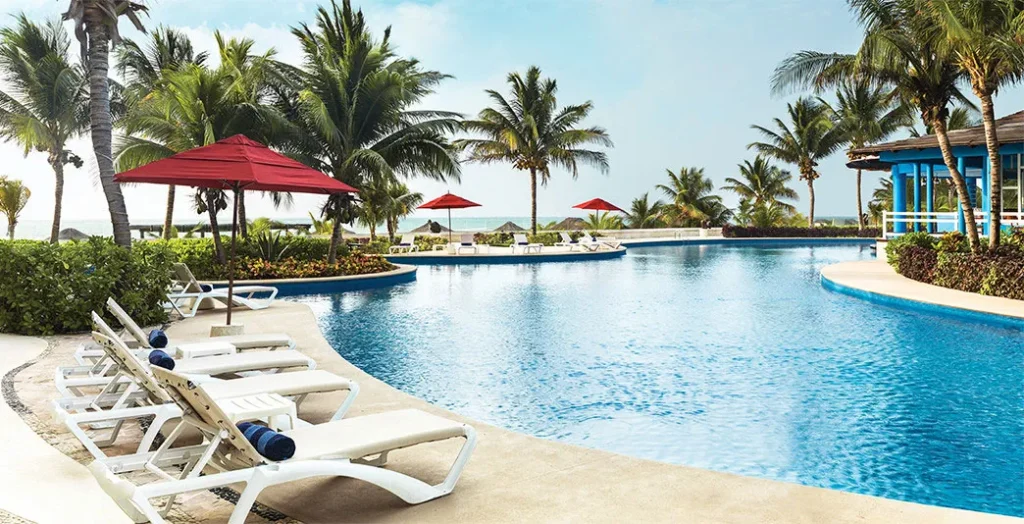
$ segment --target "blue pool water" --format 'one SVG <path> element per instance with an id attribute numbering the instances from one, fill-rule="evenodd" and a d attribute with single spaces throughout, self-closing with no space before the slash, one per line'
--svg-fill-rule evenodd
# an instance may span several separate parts
<path id="1" fill-rule="evenodd" d="M 419 268 L 417 282 L 388 289 L 296 298 L 313 306 L 325 334 L 342 357 L 397 388 L 464 415 L 531 435 L 655 460 L 898 499 L 1021 516 L 1024 512 L 1024 353 L 1021 330 L 981 325 L 876 305 L 825 290 L 819 283 L 819 269 L 834 262 L 871 258 L 868 248 L 851 246 L 762 248 L 719 246 L 631 248 L 622 259 L 595 262 Z"/>

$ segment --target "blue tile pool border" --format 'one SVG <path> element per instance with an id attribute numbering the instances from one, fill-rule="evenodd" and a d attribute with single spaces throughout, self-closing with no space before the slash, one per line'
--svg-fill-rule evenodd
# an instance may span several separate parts
<path id="1" fill-rule="evenodd" d="M 629 248 L 657 247 L 666 246 L 707 245 L 722 245 L 760 247 L 795 246 L 842 245 L 875 245 L 876 239 L 872 238 L 861 238 L 857 237 L 839 238 L 788 237 L 786 238 L 700 238 L 670 239 L 650 241 L 645 241 L 641 239 L 632 240 L 623 240 L 623 245 Z"/>
<path id="2" fill-rule="evenodd" d="M 386 258 L 393 263 L 398 263 L 416 265 L 479 265 L 502 264 L 523 264 L 557 262 L 573 262 L 607 260 L 623 257 L 626 253 L 626 248 L 617 250 L 586 253 L 534 254 L 524 255 L 447 255 L 433 256 L 429 255 L 401 256 L 392 256 Z"/>

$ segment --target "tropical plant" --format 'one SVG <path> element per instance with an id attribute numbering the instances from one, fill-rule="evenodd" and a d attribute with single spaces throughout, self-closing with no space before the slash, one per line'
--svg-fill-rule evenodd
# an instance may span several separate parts
<path id="1" fill-rule="evenodd" d="M 725 179 L 727 185 L 721 189 L 731 191 L 754 206 L 760 205 L 773 206 L 789 213 L 796 211 L 793 206 L 782 199 L 799 200 L 799 195 L 787 185 L 792 179 L 791 173 L 771 164 L 766 157 L 758 155 L 752 164 L 748 159 L 738 166 L 740 171 L 741 179 L 729 177 Z"/>
<path id="2" fill-rule="evenodd" d="M 1000 243 L 1002 202 L 1001 175 L 1001 158 L 996 128 L 993 98 L 1000 88 L 1019 82 L 1024 76 L 1024 3 L 1019 0 L 932 0 L 925 3 L 927 10 L 943 33 L 944 45 L 952 60 L 968 76 L 974 94 L 979 98 L 991 173 L 990 180 L 991 211 L 989 233 L 989 249 L 994 251 Z"/>
<path id="3" fill-rule="evenodd" d="M 951 101 L 969 104 L 958 86 L 967 75 L 956 63 L 942 33 L 920 0 L 848 0 L 853 11 L 865 28 L 865 37 L 857 53 L 849 54 L 802 51 L 785 60 L 775 71 L 772 83 L 776 93 L 800 86 L 812 87 L 818 90 L 858 79 L 892 88 L 897 98 L 917 109 L 923 122 L 934 130 L 944 162 L 957 189 L 957 194 L 964 209 L 972 209 L 965 179 L 958 167 L 949 142 L 947 123 Z M 980 246 L 974 213 L 965 213 L 970 244 L 973 250 Z"/>
<path id="4" fill-rule="evenodd" d="M 800 179 L 807 182 L 809 194 L 809 204 L 808 227 L 814 227 L 815 203 L 814 182 L 821 174 L 816 170 L 819 161 L 827 157 L 838 150 L 846 139 L 845 130 L 830 119 L 831 114 L 827 106 L 808 98 L 800 98 L 794 103 L 788 104 L 789 126 L 779 118 L 774 119 L 775 130 L 756 125 L 751 126 L 762 135 L 764 141 L 751 143 L 748 147 L 762 154 L 797 166 L 800 173 Z"/>
<path id="5" fill-rule="evenodd" d="M 896 99 L 893 91 L 880 86 L 873 86 L 861 79 L 844 83 L 836 92 L 837 103 L 833 106 L 822 100 L 818 99 L 833 112 L 832 118 L 846 131 L 848 146 L 847 155 L 850 160 L 861 158 L 854 154 L 854 150 L 882 141 L 910 122 L 910 111 Z M 862 169 L 856 168 L 856 197 L 857 221 L 859 229 L 864 230 L 862 195 Z"/>
<path id="6" fill-rule="evenodd" d="M 70 41 L 61 25 L 55 22 L 40 26 L 32 22 L 24 15 L 19 15 L 14 26 L 0 30 L 0 61 L 7 92 L 0 92 L 0 137 L 14 141 L 23 147 L 26 156 L 33 150 L 46 153 L 48 163 L 55 174 L 55 199 L 50 241 L 56 243 L 60 229 L 64 182 L 64 166 L 68 163 L 80 168 L 83 160 L 66 148 L 67 142 L 84 131 L 89 123 L 85 111 L 89 100 L 82 69 L 70 63 L 68 53 Z"/>
<path id="7" fill-rule="evenodd" d="M 704 177 L 704 168 L 693 168 L 682 167 L 677 174 L 668 169 L 669 184 L 660 184 L 655 187 L 661 191 L 671 200 L 664 205 L 662 215 L 670 225 L 678 227 L 702 227 L 706 225 L 714 227 L 724 225 L 731 217 L 731 211 L 723 205 L 720 196 L 713 194 L 714 186 L 711 180 Z"/>
<path id="8" fill-rule="evenodd" d="M 359 195 L 360 202 L 357 208 L 356 221 L 361 225 L 368 228 L 371 242 L 377 241 L 376 228 L 385 223 L 389 197 L 388 193 L 387 182 L 383 180 L 376 180 L 362 187 Z"/>
<path id="9" fill-rule="evenodd" d="M 312 228 L 312 233 L 315 235 L 330 235 L 334 228 L 333 223 L 330 219 L 319 219 L 310 212 L 308 214 L 311 220 Z"/>
<path id="10" fill-rule="evenodd" d="M 626 216 L 626 225 L 631 228 L 637 229 L 654 228 L 665 226 L 662 214 L 665 205 L 659 200 L 655 200 L 653 203 L 649 201 L 649 193 L 646 193 L 640 197 L 633 199 L 630 209 Z"/>
<path id="11" fill-rule="evenodd" d="M 175 71 L 186 65 L 203 65 L 209 56 L 204 52 L 196 53 L 187 35 L 177 30 L 166 27 L 157 27 L 150 40 L 144 48 L 132 40 L 125 39 L 122 46 L 118 48 L 116 55 L 117 69 L 126 82 L 124 92 L 126 105 L 131 107 L 141 102 L 150 94 L 163 85 L 165 73 Z M 176 186 L 169 184 L 162 236 L 165 240 L 172 238 L 174 204 L 176 193 Z"/>
<path id="12" fill-rule="evenodd" d="M 946 125 L 947 131 L 976 127 L 981 125 L 980 116 L 975 108 L 968 106 L 957 106 L 950 110 Z M 908 131 L 912 137 L 920 137 L 923 135 L 912 125 L 908 125 Z M 934 129 L 927 123 L 924 127 L 924 135 L 929 135 L 934 134 Z"/>
<path id="13" fill-rule="evenodd" d="M 291 238 L 278 231 L 273 231 L 268 228 L 263 230 L 254 231 L 251 240 L 258 246 L 260 259 L 269 262 L 279 262 L 289 250 L 291 246 Z"/>
<path id="14" fill-rule="evenodd" d="M 579 164 L 592 165 L 602 172 L 608 172 L 607 155 L 603 152 L 584 148 L 593 145 L 609 147 L 613 145 L 605 130 L 598 127 L 578 127 L 594 108 L 591 102 L 559 108 L 556 100 L 557 84 L 554 79 L 542 79 L 539 67 L 531 66 L 523 76 L 516 72 L 509 73 L 507 79 L 510 89 L 508 98 L 493 90 L 485 91 L 496 106 L 481 110 L 476 119 L 463 122 L 464 129 L 483 137 L 456 140 L 455 145 L 468 153 L 468 161 L 484 163 L 509 162 L 516 169 L 529 171 L 531 187 L 531 232 L 537 234 L 537 184 L 539 175 L 541 184 L 545 186 L 550 178 L 552 165 L 568 170 L 574 179 L 578 178 Z"/>
<path id="15" fill-rule="evenodd" d="M 403 218 L 413 213 L 417 206 L 423 203 L 424 197 L 422 193 L 410 191 L 408 187 L 404 184 L 398 183 L 392 183 L 387 187 L 386 194 L 386 205 L 384 213 L 386 226 L 388 231 L 389 239 L 394 242 L 399 222 Z"/>
<path id="16" fill-rule="evenodd" d="M 609 212 L 602 213 L 599 211 L 589 214 L 585 221 L 587 230 L 613 230 L 622 229 L 623 225 L 623 220 L 621 216 L 613 215 Z"/>
<path id="17" fill-rule="evenodd" d="M 7 224 L 8 236 L 10 240 L 14 240 L 15 230 L 20 214 L 28 202 L 32 192 L 19 180 L 15 180 L 9 179 L 5 176 L 0 175 L 0 214 L 4 214 L 7 219 Z"/>
<path id="18" fill-rule="evenodd" d="M 69 10 L 63 14 L 63 20 L 73 20 L 76 36 L 80 43 L 82 62 L 88 72 L 89 90 L 89 114 L 92 143 L 97 163 L 101 185 L 105 194 L 111 219 L 115 243 L 130 249 L 131 241 L 127 211 L 119 184 L 114 181 L 114 165 L 112 148 L 113 118 L 111 107 L 110 87 L 108 78 L 110 45 L 117 46 L 120 42 L 118 24 L 120 16 L 127 16 L 139 31 L 145 31 L 137 13 L 146 11 L 145 5 L 140 2 L 125 0 L 69 0 Z"/>
<path id="19" fill-rule="evenodd" d="M 301 90 L 296 93 L 285 93 L 279 103 L 298 120 L 302 133 L 289 147 L 300 160 L 362 191 L 367 186 L 419 175 L 438 180 L 459 180 L 460 166 L 446 137 L 458 129 L 458 113 L 418 108 L 419 104 L 447 75 L 421 68 L 418 61 L 397 56 L 390 42 L 390 28 L 379 43 L 372 38 L 361 11 L 354 11 L 349 1 L 345 0 L 340 7 L 332 1 L 330 8 L 319 7 L 314 26 L 303 24 L 292 30 L 305 51 Z M 355 214 L 355 201 L 348 195 L 338 195 L 328 199 L 321 211 L 333 221 L 329 262 L 334 262 L 344 223 L 350 222 Z"/>

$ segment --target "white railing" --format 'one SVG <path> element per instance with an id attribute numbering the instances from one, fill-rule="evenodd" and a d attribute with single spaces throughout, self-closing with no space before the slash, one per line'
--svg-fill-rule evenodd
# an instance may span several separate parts
<path id="1" fill-rule="evenodd" d="M 958 212 L 915 212 L 911 211 L 901 212 L 884 211 L 882 221 L 882 232 L 884 239 L 903 234 L 903 232 L 898 233 L 894 232 L 896 224 L 905 224 L 906 232 L 916 231 L 914 225 L 918 224 L 918 230 L 928 230 L 928 224 L 936 224 L 935 231 L 952 231 L 957 229 L 958 223 Z M 1024 227 L 1024 212 L 1003 212 L 1001 216 L 1002 226 Z M 988 221 L 988 214 L 978 209 L 974 210 L 976 224 L 981 225 Z"/>

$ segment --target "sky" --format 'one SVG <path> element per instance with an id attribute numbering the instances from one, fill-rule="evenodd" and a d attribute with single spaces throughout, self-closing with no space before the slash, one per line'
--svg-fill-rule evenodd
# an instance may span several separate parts
<path id="1" fill-rule="evenodd" d="M 854 52 L 862 34 L 842 0 L 353 0 L 353 5 L 363 10 L 374 33 L 380 36 L 389 24 L 400 54 L 419 59 L 425 67 L 451 75 L 422 106 L 474 115 L 488 104 L 484 89 L 506 90 L 505 75 L 535 65 L 559 83 L 559 105 L 593 102 L 595 108 L 586 124 L 604 127 L 616 145 L 608 150 L 610 169 L 607 175 L 584 167 L 575 181 L 568 172 L 555 171 L 549 184 L 538 192 L 539 216 L 582 216 L 572 205 L 599 196 L 624 208 L 645 192 L 661 199 L 655 185 L 666 181 L 666 169 L 701 166 L 718 188 L 739 172 L 736 165 L 755 156 L 746 146 L 759 138 L 751 124 L 770 125 L 772 118 L 785 116 L 786 104 L 796 97 L 773 97 L 768 86 L 771 73 L 780 61 L 798 50 Z M 274 47 L 280 60 L 300 64 L 301 52 L 289 28 L 313 20 L 318 2 L 301 0 L 151 0 L 146 26 L 168 25 L 185 31 L 198 49 L 215 50 L 213 31 L 256 39 L 258 51 Z M 529 182 L 526 174 L 507 165 L 464 165 L 460 182 L 442 183 L 413 178 L 408 185 L 429 199 L 450 190 L 483 205 L 460 212 L 462 216 L 528 216 Z M 34 194 L 21 220 L 50 220 L 53 209 L 53 176 L 42 152 L 27 155 L 15 144 L 0 144 L 0 173 L 24 180 Z M 87 136 L 73 141 L 69 147 L 89 160 L 83 168 L 67 167 L 63 215 L 65 221 L 107 219 L 107 212 Z M 855 214 L 854 175 L 841 152 L 820 165 L 821 178 L 815 183 L 818 216 Z M 162 222 L 166 188 L 139 184 L 124 191 L 132 223 Z M 247 198 L 248 216 L 301 217 L 318 208 L 321 197 L 297 196 L 293 208 L 275 210 L 268 199 Z M 59 16 L 67 0 L 0 0 L 0 13 L 25 12 L 36 21 Z M 997 118 L 1024 107 L 1024 87 L 1004 90 L 996 100 Z M 196 220 L 188 189 L 180 189 L 175 212 L 178 220 Z M 800 197 L 798 210 L 807 212 L 807 185 L 793 180 Z M 863 187 L 865 203 L 881 175 L 868 173 Z M 124 36 L 138 40 L 146 38 L 122 22 Z M 737 198 L 729 192 L 720 192 L 728 206 L 736 206 Z M 416 216 L 436 217 L 438 212 L 425 211 Z"/>

